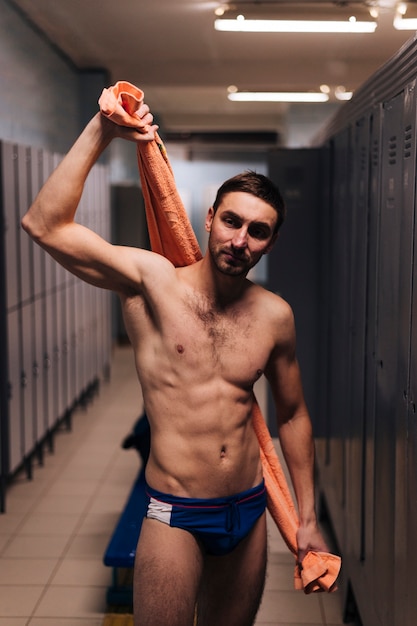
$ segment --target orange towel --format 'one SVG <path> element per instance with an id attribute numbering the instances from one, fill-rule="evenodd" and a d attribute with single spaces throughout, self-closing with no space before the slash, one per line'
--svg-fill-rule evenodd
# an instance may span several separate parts
<path id="1" fill-rule="evenodd" d="M 137 143 L 137 155 L 152 250 L 165 256 L 176 266 L 184 266 L 200 259 L 201 253 L 197 241 L 178 193 L 173 174 L 166 152 L 160 137 L 156 135 L 155 141 Z M 298 518 L 286 480 L 267 427 L 258 405 L 255 399 L 252 415 L 253 424 L 260 446 L 264 477 L 266 485 L 269 510 L 291 552 L 297 557 L 296 533 L 298 526 Z M 305 593 L 316 591 L 334 591 L 341 564 L 340 557 L 327 553 L 309 552 L 303 560 L 301 567 L 295 566 L 295 589 L 304 589 Z M 120 81 L 108 89 L 104 89 L 99 101 L 101 112 L 119 125 L 131 127 L 138 127 L 138 118 L 135 113 L 143 100 L 143 92 L 133 85 L 125 81 Z"/>

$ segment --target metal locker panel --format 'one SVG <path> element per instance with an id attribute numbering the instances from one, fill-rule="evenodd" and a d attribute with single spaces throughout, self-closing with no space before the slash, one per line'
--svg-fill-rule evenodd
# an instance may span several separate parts
<path id="1" fill-rule="evenodd" d="M 349 400 L 348 440 L 347 497 L 348 534 L 350 551 L 358 561 L 363 558 L 363 534 L 364 519 L 363 500 L 365 476 L 365 441 L 364 434 L 366 429 L 365 420 L 365 390 L 364 385 L 365 373 L 366 315 L 367 273 L 368 245 L 369 189 L 370 120 L 368 115 L 358 120 L 354 126 L 352 158 L 353 176 L 353 198 L 351 214 L 351 278 L 349 299 L 350 303 L 350 315 L 349 332 L 350 336 L 349 373 L 347 381 Z"/>
<path id="2" fill-rule="evenodd" d="M 401 247 L 402 193 L 402 151 L 404 92 L 394 98 L 384 104 L 384 121 L 383 125 L 380 232 L 378 264 L 378 317 L 376 355 L 377 361 L 375 437 L 374 556 L 375 593 L 378 598 L 377 610 L 382 624 L 390 625 L 394 623 L 392 593 L 395 584 L 394 569 L 395 497 L 395 467 L 396 419 L 399 387 L 398 364 L 398 346 L 400 339 L 399 323 L 401 294 L 399 288 Z"/>
<path id="3" fill-rule="evenodd" d="M 17 208 L 18 240 L 20 280 L 20 292 L 19 296 L 22 303 L 26 303 L 31 299 L 33 292 L 33 266 L 32 257 L 34 244 L 31 239 L 27 234 L 20 226 L 20 220 L 26 212 L 29 206 L 29 179 L 28 175 L 29 169 L 29 160 L 28 149 L 23 146 L 17 146 Z"/>
<path id="4" fill-rule="evenodd" d="M 367 328 L 365 353 L 366 351 L 365 378 L 365 407 L 366 417 L 364 438 L 365 448 L 365 476 L 363 534 L 363 550 L 362 557 L 364 561 L 371 561 L 373 556 L 374 528 L 374 481 L 375 415 L 376 393 L 376 361 L 375 357 L 377 328 L 378 260 L 381 182 L 382 140 L 382 110 L 379 106 L 372 109 L 370 135 L 369 210 L 369 229 L 367 275 L 367 295 L 366 314 Z"/>
<path id="5" fill-rule="evenodd" d="M 36 421 L 36 445 L 43 440 L 47 431 L 45 427 L 45 401 L 44 397 L 45 389 L 45 371 L 43 365 L 44 344 L 43 341 L 44 336 L 43 329 L 45 322 L 43 311 L 43 299 L 37 298 L 33 303 L 33 321 L 32 332 L 33 354 L 32 371 L 33 387 L 34 418 Z"/>
<path id="6" fill-rule="evenodd" d="M 76 341 L 77 345 L 76 366 L 76 379 L 77 397 L 81 394 L 84 389 L 86 376 L 85 372 L 86 368 L 86 336 L 84 306 L 85 295 L 84 297 L 85 286 L 83 282 L 80 280 L 76 282 Z"/>
<path id="7" fill-rule="evenodd" d="M 84 310 L 85 320 L 86 338 L 85 343 L 87 352 L 85 355 L 86 368 L 85 369 L 86 378 L 85 383 L 85 387 L 89 386 L 94 376 L 93 365 L 94 361 L 93 348 L 94 350 L 93 339 L 94 334 L 93 327 L 93 317 L 92 294 L 92 287 L 86 283 L 84 285 Z"/>
<path id="8" fill-rule="evenodd" d="M 65 284 L 66 278 L 66 270 L 58 263 L 54 262 L 55 268 L 55 286 L 58 288 Z M 51 155 L 50 165 L 52 166 L 52 172 L 57 168 L 63 157 L 59 154 L 55 153 Z"/>
<path id="9" fill-rule="evenodd" d="M 410 387 L 407 417 L 408 434 L 407 439 L 407 472 L 406 476 L 407 498 L 407 545 L 409 557 L 407 561 L 407 572 L 408 588 L 414 584 L 415 578 L 414 560 L 417 554 L 417 535 L 416 531 L 417 525 L 417 408 L 417 283 L 417 255 L 414 254 L 413 266 L 412 331 L 410 359 Z M 414 589 L 410 589 L 406 596 L 406 616 L 405 626 L 414 626 L 417 611 L 417 595 Z M 417 220 L 415 220 L 413 230 L 415 241 L 417 238 Z"/>
<path id="10" fill-rule="evenodd" d="M 44 288 L 46 293 L 52 293 L 56 283 L 56 261 L 47 253 L 41 249 L 41 253 L 43 257 L 45 278 L 45 286 Z M 53 171 L 54 163 L 53 155 L 45 151 L 42 151 L 40 157 L 41 161 L 40 166 L 41 171 L 40 175 L 41 179 L 41 186 Z"/>
<path id="11" fill-rule="evenodd" d="M 345 521 L 344 512 L 346 496 L 346 443 L 347 425 L 349 417 L 347 412 L 349 391 L 346 384 L 348 377 L 349 332 L 350 242 L 351 184 L 349 166 L 351 146 L 351 127 L 334 138 L 333 167 L 330 220 L 330 263 L 329 274 L 330 278 L 329 309 L 330 313 L 329 336 L 329 356 L 331 368 L 329 372 L 328 391 L 327 441 L 325 474 L 326 486 L 326 498 L 340 543 L 345 544 Z"/>
<path id="12" fill-rule="evenodd" d="M 17 469 L 20 464 L 22 459 L 21 452 L 21 421 L 22 409 L 21 386 L 21 375 L 20 346 L 21 338 L 19 318 L 20 313 L 18 309 L 14 309 L 8 313 L 7 318 L 8 346 L 9 346 L 8 357 L 8 366 L 9 410 L 9 460 L 8 473 L 12 473 Z"/>
<path id="13" fill-rule="evenodd" d="M 408 541 L 411 535 L 415 533 L 417 518 L 411 519 L 409 513 L 410 509 L 408 485 L 408 456 L 410 376 L 410 349 L 412 326 L 412 298 L 415 209 L 416 149 L 416 80 L 405 87 L 404 102 L 402 148 L 403 165 L 401 215 L 399 288 L 400 298 L 399 304 L 398 333 L 399 340 L 397 348 L 398 360 L 398 384 L 396 404 L 395 517 L 394 549 L 395 553 L 395 623 L 411 626 L 415 621 L 416 612 L 412 613 L 407 605 L 408 596 L 415 595 L 414 582 L 408 570 L 410 558 L 411 553 Z M 410 496 L 414 501 L 417 496 L 417 490 Z"/>
<path id="14" fill-rule="evenodd" d="M 57 416 L 55 409 L 55 392 L 58 382 L 58 369 L 56 366 L 54 355 L 55 338 L 54 327 L 54 319 L 56 312 L 54 292 L 48 291 L 42 299 L 42 307 L 44 323 L 43 328 L 43 356 L 42 363 L 44 382 L 44 403 L 45 431 L 50 431 L 54 424 Z"/>
<path id="15" fill-rule="evenodd" d="M 29 184 L 28 205 L 32 204 L 41 187 L 43 180 L 43 154 L 41 150 L 33 148 L 28 148 L 28 156 L 30 168 L 29 173 Z M 41 296 L 45 289 L 45 253 L 41 247 L 37 245 L 32 245 L 32 273 L 33 279 L 32 292 L 34 297 L 37 298 Z"/>
<path id="16" fill-rule="evenodd" d="M 67 301 L 66 284 L 61 283 L 57 291 L 57 347 L 59 354 L 59 378 L 58 391 L 59 395 L 58 412 L 59 417 L 65 415 L 69 407 L 68 390 L 68 350 L 67 327 Z"/>
<path id="17" fill-rule="evenodd" d="M 59 289 L 54 289 L 50 296 L 51 301 L 50 304 L 53 313 L 52 318 L 51 336 L 52 340 L 52 364 L 54 384 L 52 392 L 53 402 L 53 419 L 55 421 L 62 417 L 63 411 L 62 386 L 62 367 L 61 338 L 62 334 L 61 329 L 62 320 L 61 301 L 61 293 Z"/>
<path id="18" fill-rule="evenodd" d="M 12 309 L 17 306 L 20 300 L 19 295 L 19 275 L 18 252 L 17 242 L 19 225 L 18 225 L 16 205 L 16 171 L 17 149 L 11 144 L 2 142 L 1 147 L 2 153 L 1 157 L 3 170 L 2 177 L 2 186 L 5 228 L 6 283 L 7 287 L 6 297 L 8 310 Z"/>
<path id="19" fill-rule="evenodd" d="M 76 379 L 76 306 L 76 291 L 75 284 L 76 280 L 73 276 L 72 279 L 67 286 L 67 296 L 66 300 L 67 310 L 67 326 L 68 348 L 68 398 L 71 407 L 77 398 Z"/>
<path id="20" fill-rule="evenodd" d="M 21 419 L 22 429 L 22 460 L 27 458 L 33 450 L 36 444 L 37 438 L 37 431 L 36 433 L 37 421 L 34 412 L 34 395 L 33 364 L 34 360 L 33 343 L 33 334 L 32 329 L 33 325 L 34 309 L 33 303 L 28 303 L 21 307 L 20 311 L 21 315 L 21 326 L 20 331 L 22 335 L 21 348 L 21 379 L 22 409 Z"/>
<path id="21" fill-rule="evenodd" d="M 2 179 L 0 177 L 0 290 L 0 343 L 1 347 L 0 356 L 0 513 L 4 513 L 6 508 L 6 495 L 7 479 L 9 460 L 9 416 L 8 383 L 8 367 L 7 358 L 8 348 L 7 325 L 6 275 L 6 265 L 5 244 L 6 232 L 4 200 L 3 194 L 4 188 Z M 0 151 L 0 168 L 1 166 L 1 153 Z"/>
<path id="22" fill-rule="evenodd" d="M 315 434 L 315 444 L 317 464 L 319 471 L 318 479 L 321 487 L 322 470 L 327 464 L 327 448 L 328 424 L 330 416 L 328 408 L 328 383 L 330 367 L 329 358 L 329 337 L 330 317 L 329 313 L 330 291 L 330 282 L 329 269 L 331 265 L 330 248 L 330 215 L 331 207 L 330 196 L 333 156 L 333 142 L 329 141 L 322 149 L 322 158 L 323 166 L 321 179 L 322 191 L 322 204 L 319 221 L 320 234 L 320 289 L 319 294 L 320 310 L 319 341 L 320 347 L 318 364 L 319 374 L 318 407 L 318 417 Z"/>

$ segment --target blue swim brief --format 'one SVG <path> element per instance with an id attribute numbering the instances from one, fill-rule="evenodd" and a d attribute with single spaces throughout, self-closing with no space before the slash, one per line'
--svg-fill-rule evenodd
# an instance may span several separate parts
<path id="1" fill-rule="evenodd" d="M 155 519 L 172 527 L 180 528 L 193 534 L 203 546 L 208 554 L 217 555 L 223 555 L 233 550 L 241 540 L 249 534 L 255 523 L 265 510 L 266 506 L 266 488 L 263 480 L 258 486 L 229 497 L 202 499 L 177 497 L 157 491 L 146 485 L 146 493 L 149 499 L 146 514 L 146 518 Z"/>

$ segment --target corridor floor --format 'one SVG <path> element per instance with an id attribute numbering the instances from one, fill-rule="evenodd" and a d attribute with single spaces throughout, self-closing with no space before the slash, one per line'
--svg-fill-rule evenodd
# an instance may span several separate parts
<path id="1" fill-rule="evenodd" d="M 110 382 L 102 384 L 98 393 L 87 407 L 75 410 L 71 432 L 61 429 L 54 437 L 54 452 L 45 454 L 43 466 L 35 466 L 32 481 L 20 475 L 8 489 L 6 499 L 6 514 L 0 515 L 0 626 L 102 626 L 106 610 L 106 590 L 111 580 L 111 572 L 102 563 L 103 554 L 138 470 L 140 461 L 136 451 L 122 449 L 120 443 L 133 425 L 141 410 L 141 397 L 134 370 L 131 348 L 117 348 L 114 353 Z M 266 590 L 255 626 L 337 626 L 343 623 L 339 593 L 306 595 L 292 589 L 293 560 L 273 523 L 268 519 L 270 549 Z"/>

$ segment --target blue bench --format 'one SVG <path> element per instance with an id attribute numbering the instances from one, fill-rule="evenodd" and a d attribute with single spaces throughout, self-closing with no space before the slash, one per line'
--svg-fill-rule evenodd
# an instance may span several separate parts
<path id="1" fill-rule="evenodd" d="M 133 588 L 132 583 L 135 552 L 143 520 L 146 510 L 145 479 L 145 472 L 142 468 L 132 488 L 123 511 L 119 519 L 105 552 L 103 561 L 105 565 L 113 568 L 112 577 L 112 584 L 107 591 L 107 601 L 109 605 L 133 605 Z M 121 569 L 125 569 L 124 578 Z"/>

